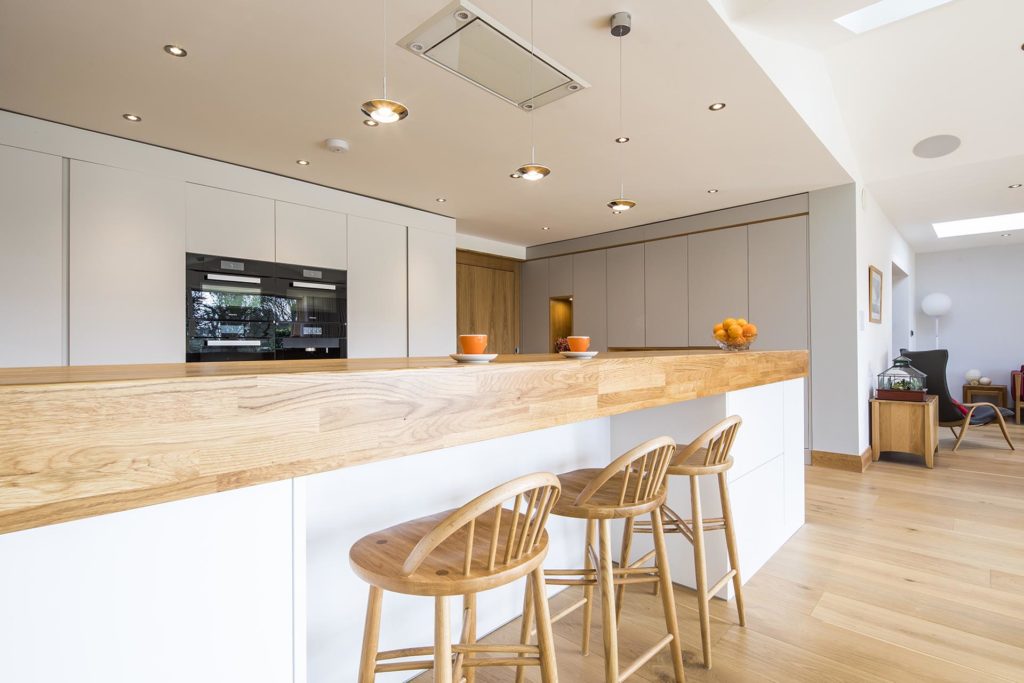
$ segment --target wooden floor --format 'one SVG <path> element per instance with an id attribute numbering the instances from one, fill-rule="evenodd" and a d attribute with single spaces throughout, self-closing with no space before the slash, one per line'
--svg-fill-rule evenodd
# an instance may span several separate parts
<path id="1" fill-rule="evenodd" d="M 1009 426 L 1019 450 L 1008 451 L 996 426 L 972 429 L 957 455 L 950 452 L 953 440 L 945 429 L 934 470 L 924 469 L 920 459 L 885 457 L 862 474 L 808 467 L 807 472 L 807 523 L 745 586 L 748 627 L 736 626 L 733 603 L 713 600 L 714 669 L 705 671 L 700 664 L 700 642 L 694 593 L 684 589 L 676 590 L 688 681 L 971 681 L 1024 681 L 1024 427 Z M 555 625 L 561 683 L 603 682 L 600 625 L 593 630 L 591 655 L 579 655 L 580 611 Z M 659 601 L 645 589 L 628 592 L 619 636 L 623 666 L 664 634 Z M 665 652 L 639 671 L 631 682 L 671 681 L 671 664 Z M 513 680 L 510 670 L 480 670 L 479 683 Z M 492 635 L 488 640 L 511 642 L 518 637 L 518 620 Z M 577 598 L 577 589 L 570 589 L 553 599 L 553 612 Z M 532 670 L 528 680 L 540 680 Z"/>

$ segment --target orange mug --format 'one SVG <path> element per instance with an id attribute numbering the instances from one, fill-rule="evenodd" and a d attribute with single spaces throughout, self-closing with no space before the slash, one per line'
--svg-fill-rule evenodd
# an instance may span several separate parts
<path id="1" fill-rule="evenodd" d="M 464 335 L 459 335 L 459 343 L 462 354 L 481 354 L 485 353 L 488 338 L 486 334 L 466 334 Z"/>
<path id="2" fill-rule="evenodd" d="M 585 352 L 589 349 L 590 341 L 590 336 L 569 336 L 567 339 L 570 351 L 575 352 Z"/>

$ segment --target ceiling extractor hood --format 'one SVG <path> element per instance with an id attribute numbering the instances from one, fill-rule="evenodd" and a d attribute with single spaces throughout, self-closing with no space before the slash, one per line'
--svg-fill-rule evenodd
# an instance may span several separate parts
<path id="1" fill-rule="evenodd" d="M 531 43 L 518 36 L 465 0 L 456 0 L 445 7 L 398 42 L 401 47 L 478 86 L 522 110 L 529 111 L 587 88 L 591 85 L 535 48 L 531 67 Z"/>

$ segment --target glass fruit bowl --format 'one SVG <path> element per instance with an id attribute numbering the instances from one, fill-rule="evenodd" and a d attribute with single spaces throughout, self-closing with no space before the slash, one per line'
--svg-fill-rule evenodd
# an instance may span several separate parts
<path id="1" fill-rule="evenodd" d="M 748 350 L 750 346 L 757 338 L 757 333 L 748 337 L 741 337 L 724 340 L 726 341 L 715 339 L 716 343 L 722 350 L 729 351 L 743 351 Z"/>

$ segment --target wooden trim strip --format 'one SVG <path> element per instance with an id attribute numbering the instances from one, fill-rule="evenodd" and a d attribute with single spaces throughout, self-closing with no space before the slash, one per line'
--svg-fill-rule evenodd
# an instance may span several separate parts
<path id="1" fill-rule="evenodd" d="M 830 452 L 826 451 L 812 450 L 811 455 L 812 466 L 817 466 L 847 471 L 862 473 L 867 469 L 871 462 L 871 451 L 870 446 L 859 455 Z"/>
<path id="2" fill-rule="evenodd" d="M 727 353 L 604 353 L 589 361 L 566 360 L 557 355 L 503 356 L 489 365 L 461 365 L 443 358 L 268 362 L 0 370 L 0 533 L 301 476 L 623 413 L 806 376 L 809 361 L 807 351 Z"/>

